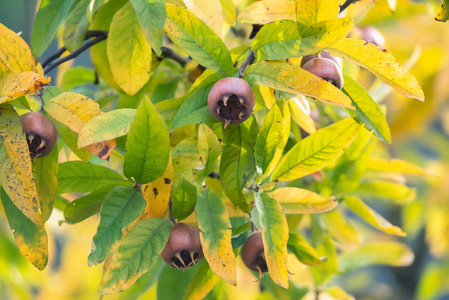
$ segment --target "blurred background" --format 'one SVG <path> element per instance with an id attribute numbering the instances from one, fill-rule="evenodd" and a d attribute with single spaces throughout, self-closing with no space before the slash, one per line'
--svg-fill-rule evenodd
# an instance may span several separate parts
<path id="1" fill-rule="evenodd" d="M 344 64 L 344 72 L 361 72 L 358 77 L 363 85 L 375 99 L 385 104 L 388 122 L 392 132 L 392 144 L 388 146 L 383 145 L 377 152 L 386 151 L 392 158 L 400 158 L 423 168 L 431 170 L 435 175 L 421 177 L 415 176 L 407 177 L 407 185 L 416 188 L 416 198 L 406 203 L 396 203 L 374 200 L 369 203 L 391 223 L 401 226 L 408 236 L 400 239 L 413 250 L 415 258 L 411 266 L 398 268 L 383 266 L 365 267 L 336 277 L 331 280 L 358 299 L 449 299 L 449 89 L 449 23 L 435 22 L 434 16 L 441 3 L 437 1 L 397 1 L 397 10 L 391 13 L 386 0 L 371 1 L 364 0 L 350 6 L 346 15 L 353 17 L 358 25 L 367 25 L 377 27 L 386 39 L 386 47 L 398 61 L 418 79 L 425 93 L 426 101 L 422 103 L 414 99 L 406 99 L 369 75 Z M 49 240 L 49 263 L 45 271 L 38 271 L 22 257 L 15 245 L 14 238 L 5 219 L 0 216 L 0 299 L 97 299 L 96 290 L 102 274 L 101 266 L 88 268 L 87 259 L 98 222 L 97 215 L 75 225 L 58 222 L 64 219 L 60 211 L 56 208 L 47 225 Z M 17 32 L 21 32 L 25 41 L 29 44 L 33 21 L 36 10 L 36 0 L 0 0 L 0 23 Z M 237 288 L 222 284 L 216 288 L 229 299 L 261 299 L 259 284 L 239 260 Z M 147 290 L 143 299 L 165 298 L 156 283 Z M 75 60 L 75 64 L 91 67 L 88 50 Z M 292 275 L 292 280 L 306 287 L 311 278 Z M 236 29 L 246 37 L 252 29 L 246 24 L 237 24 Z M 179 276 L 165 268 L 160 275 L 182 281 Z M 104 297 L 106 299 L 134 299 L 131 293 Z M 42 61 L 59 47 L 55 40 L 42 57 Z M 236 1 L 238 9 L 248 1 Z M 374 238 L 387 239 L 382 233 Z M 187 271 L 185 276 L 190 276 L 193 271 Z M 306 299 L 315 299 L 309 293 Z M 57 74 L 52 70 L 51 78 Z"/>

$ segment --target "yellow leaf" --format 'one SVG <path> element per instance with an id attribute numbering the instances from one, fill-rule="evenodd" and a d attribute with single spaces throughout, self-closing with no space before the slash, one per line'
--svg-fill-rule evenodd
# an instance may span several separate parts
<path id="1" fill-rule="evenodd" d="M 255 3 L 249 6 L 242 10 L 238 16 L 238 22 L 242 23 L 259 24 L 264 24 L 272 22 L 278 20 L 288 19 L 292 20 L 296 20 L 295 5 L 294 1 L 282 0 L 263 0 Z"/>
<path id="2" fill-rule="evenodd" d="M 170 156 L 168 164 L 164 173 L 162 176 L 150 183 L 142 185 L 141 189 L 144 198 L 147 202 L 145 209 L 145 220 L 153 217 L 164 217 L 166 211 L 168 206 L 173 185 L 174 172 L 172 163 L 171 156 Z"/>
<path id="3" fill-rule="evenodd" d="M 346 217 L 343 213 L 341 209 L 335 209 L 331 211 L 320 215 L 324 223 L 325 227 L 328 231 L 330 236 L 337 242 L 342 249 L 349 250 L 356 249 L 359 245 L 359 238 L 356 230 L 351 225 L 348 221 Z"/>
<path id="4" fill-rule="evenodd" d="M 296 15 L 297 21 L 306 24 L 315 24 L 321 21 L 332 19 L 336 18 L 339 13 L 339 7 L 338 0 L 296 0 Z"/>
<path id="5" fill-rule="evenodd" d="M 291 113 L 294 121 L 305 131 L 310 134 L 314 133 L 316 131 L 315 124 L 314 120 L 311 118 L 307 112 L 307 110 L 303 103 L 307 103 L 308 106 L 307 100 L 305 100 L 304 96 L 298 95 L 298 97 L 296 98 L 293 98 L 288 101 Z M 297 98 L 301 98 L 302 98 L 302 102 Z M 310 113 L 310 109 L 309 107 L 309 111 Z"/>
<path id="6" fill-rule="evenodd" d="M 113 76 L 118 85 L 129 95 L 134 95 L 148 82 L 151 70 L 152 54 L 152 50 L 143 33 L 139 22 L 135 14 L 132 4 L 128 2 L 113 17 L 110 27 L 107 42 L 107 54 Z"/>
<path id="7" fill-rule="evenodd" d="M 446 22 L 449 18 L 449 1 L 447 0 L 442 0 L 442 4 L 441 4 L 440 8 L 435 17 L 435 20 L 443 22 Z"/>
<path id="8" fill-rule="evenodd" d="M 420 175 L 426 175 L 431 173 L 430 171 L 423 169 L 408 162 L 403 160 L 397 159 L 393 159 L 389 160 L 381 158 L 375 157 L 371 157 L 367 163 L 367 170 L 376 171 L 387 171 L 400 173 Z"/>
<path id="9" fill-rule="evenodd" d="M 79 133 L 84 124 L 95 116 L 100 115 L 100 108 L 97 102 L 94 101 L 88 97 L 77 93 L 63 93 L 52 99 L 45 105 L 44 109 L 56 120 L 70 128 L 73 132 Z"/>
<path id="10" fill-rule="evenodd" d="M 29 47 L 25 41 L 18 35 L 0 23 L 0 76 L 6 73 L 12 72 L 16 73 L 28 71 L 36 71 L 36 63 Z"/>
<path id="11" fill-rule="evenodd" d="M 13 73 L 9 73 L 1 77 L 0 82 L 0 103 L 12 100 L 28 94 L 34 93 L 41 89 L 44 86 L 49 84 L 51 80 L 51 77 L 46 78 L 35 72 L 31 71 L 25 71 L 27 72 Z"/>
<path id="12" fill-rule="evenodd" d="M 220 37 L 222 36 L 223 13 L 221 4 L 219 0 L 184 0 L 187 9 L 195 14 L 199 18 L 203 21 Z"/>
<path id="13" fill-rule="evenodd" d="M 269 87 L 263 86 L 259 86 L 260 92 L 263 98 L 265 105 L 268 109 L 271 109 L 272 106 L 275 101 L 276 101 L 274 91 L 275 93 L 275 89 Z"/>
<path id="14" fill-rule="evenodd" d="M 395 89 L 404 96 L 410 98 L 415 98 L 424 102 L 424 94 L 416 78 L 406 73 L 393 56 L 387 50 L 366 42 L 363 40 L 352 38 L 345 38 L 338 41 L 327 49 L 332 55 L 342 57 L 367 69 L 386 83 Z"/>

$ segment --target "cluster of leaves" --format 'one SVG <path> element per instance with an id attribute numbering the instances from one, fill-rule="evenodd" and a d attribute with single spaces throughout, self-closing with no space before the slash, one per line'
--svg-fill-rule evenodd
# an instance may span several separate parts
<path id="1" fill-rule="evenodd" d="M 204 298 L 222 279 L 236 285 L 236 257 L 241 246 L 254 227 L 262 231 L 268 270 L 273 281 L 293 295 L 304 292 L 295 284 L 289 286 L 287 267 L 288 253 L 311 269 L 316 290 L 337 297 L 345 294 L 341 288 L 326 286 L 332 276 L 371 264 L 408 265 L 413 259 L 412 251 L 399 242 L 361 242 L 363 225 L 352 226 L 353 214 L 387 234 L 405 236 L 404 232 L 386 220 L 362 199 L 387 198 L 403 205 L 414 198 L 415 190 L 391 179 L 390 172 L 423 175 L 426 171 L 402 160 L 371 156 L 378 142 L 391 143 L 391 134 L 382 109 L 353 77 L 345 74 L 343 90 L 300 68 L 300 57 L 324 50 L 362 67 L 406 97 L 424 100 L 424 95 L 416 79 L 404 71 L 388 51 L 355 37 L 347 38 L 354 26 L 352 18 L 338 17 L 342 1 L 281 1 L 263 0 L 247 6 L 237 15 L 240 23 L 265 24 L 250 44 L 245 39 L 232 51 L 223 43 L 221 15 L 228 26 L 235 26 L 236 11 L 231 1 L 166 1 L 127 0 L 93 1 L 56 0 L 42 2 L 35 20 L 30 49 L 18 35 L 0 24 L 0 166 L 1 201 L 18 246 L 23 255 L 39 269 L 45 268 L 48 255 L 47 236 L 44 226 L 55 206 L 63 210 L 66 223 L 78 223 L 98 213 L 101 217 L 87 264 L 94 265 L 104 262 L 104 274 L 99 286 L 99 294 L 111 294 L 127 289 L 142 275 L 159 276 L 158 258 L 170 234 L 171 218 L 196 225 L 200 230 L 205 258 L 185 288 L 185 298 Z M 88 31 L 108 31 L 108 39 L 91 47 L 92 62 L 100 81 L 94 92 L 85 87 L 97 81 L 92 70 L 74 67 L 63 74 L 60 87 L 48 87 L 42 93 L 43 111 L 53 119 L 61 138 L 56 149 L 47 157 L 31 161 L 18 114 L 38 103 L 29 96 L 51 82 L 36 61 L 48 47 L 62 25 L 63 46 L 71 53 L 82 47 Z M 207 96 L 214 83 L 224 77 L 240 74 L 253 86 L 257 102 L 255 114 L 244 123 L 224 128 L 209 114 Z M 192 61 L 164 58 L 163 44 L 188 55 Z M 253 50 L 256 61 L 243 70 L 242 65 Z M 69 203 L 65 198 L 71 193 L 82 194 Z M 311 110 L 321 113 L 317 120 L 311 117 Z M 264 284 L 274 290 L 272 283 L 265 280 Z"/>

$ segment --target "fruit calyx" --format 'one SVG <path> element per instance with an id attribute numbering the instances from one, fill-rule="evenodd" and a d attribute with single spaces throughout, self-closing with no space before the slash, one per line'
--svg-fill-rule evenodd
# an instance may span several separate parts
<path id="1" fill-rule="evenodd" d="M 55 126 L 51 120 L 46 116 L 39 112 L 30 112 L 20 116 L 21 122 L 22 122 L 23 130 L 26 135 L 27 142 L 30 152 L 30 156 L 32 159 L 44 157 L 51 153 L 56 143 L 57 139 L 57 131 Z"/>

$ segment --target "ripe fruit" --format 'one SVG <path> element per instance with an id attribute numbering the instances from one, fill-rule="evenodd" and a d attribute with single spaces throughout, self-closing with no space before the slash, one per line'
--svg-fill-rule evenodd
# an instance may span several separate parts
<path id="1" fill-rule="evenodd" d="M 301 67 L 303 67 L 306 63 L 315 58 L 321 57 L 333 60 L 338 66 L 341 70 L 342 68 L 342 62 L 340 58 L 332 56 L 328 51 L 324 50 L 318 55 L 314 55 L 314 54 L 304 56 L 301 61 Z"/>
<path id="2" fill-rule="evenodd" d="M 384 48 L 385 44 L 385 40 L 382 34 L 374 27 L 367 26 L 369 27 L 363 27 L 359 28 L 360 32 L 360 38 L 366 41 L 366 42 L 371 43 L 377 46 Z"/>
<path id="3" fill-rule="evenodd" d="M 343 87 L 343 77 L 341 69 L 338 66 L 333 60 L 326 58 L 319 57 L 311 60 L 304 64 L 303 69 L 304 69 L 319 77 L 320 77 L 329 82 L 335 86 L 340 89 Z"/>
<path id="4" fill-rule="evenodd" d="M 264 248 L 262 238 L 262 232 L 258 231 L 260 232 L 255 232 L 250 235 L 246 240 L 243 245 L 241 251 L 241 256 L 244 263 L 251 271 L 259 272 L 260 276 L 264 273 L 268 271 L 267 265 L 264 252 Z"/>
<path id="5" fill-rule="evenodd" d="M 192 226 L 184 223 L 178 223 L 172 227 L 170 235 L 167 243 L 161 254 L 161 256 L 165 263 L 177 269 L 186 269 L 197 263 L 197 262 L 204 257 L 201 245 L 199 232 L 198 228 Z"/>
<path id="6" fill-rule="evenodd" d="M 38 112 L 30 112 L 20 116 L 24 132 L 26 136 L 31 158 L 35 158 L 44 157 L 51 153 L 56 143 L 57 139 L 57 131 L 55 126 L 50 119 L 43 114 Z"/>
<path id="7" fill-rule="evenodd" d="M 228 77 L 220 80 L 215 83 L 209 93 L 208 98 L 208 108 L 215 119 L 225 124 L 225 129 L 228 124 L 238 124 L 243 122 L 249 118 L 253 112 L 255 105 L 255 98 L 251 87 L 245 80 L 234 77 Z"/>

